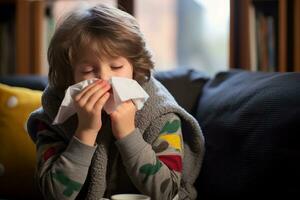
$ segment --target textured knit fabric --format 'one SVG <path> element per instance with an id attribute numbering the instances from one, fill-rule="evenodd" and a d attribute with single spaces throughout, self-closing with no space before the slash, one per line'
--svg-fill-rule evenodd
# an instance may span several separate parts
<path id="1" fill-rule="evenodd" d="M 204 151 L 204 141 L 201 130 L 196 120 L 178 105 L 166 89 L 157 81 L 153 78 L 142 86 L 150 96 L 143 109 L 137 112 L 136 117 L 136 124 L 137 130 L 143 137 L 139 141 L 145 141 L 145 145 L 149 144 L 154 145 L 159 137 L 166 122 L 164 117 L 171 113 L 175 114 L 180 118 L 182 125 L 182 135 L 184 142 L 183 148 L 184 152 L 182 171 L 182 176 L 180 184 L 179 193 L 180 199 L 196 199 L 196 193 L 193 184 L 199 173 L 202 162 Z M 80 152 L 74 152 L 77 148 L 72 148 L 69 146 L 81 146 L 81 142 L 77 140 L 72 136 L 76 129 L 77 121 L 76 115 L 72 116 L 64 124 L 53 126 L 51 124 L 57 112 L 64 94 L 58 94 L 50 88 L 46 88 L 42 100 L 43 107 L 31 114 L 28 123 L 28 130 L 34 142 L 38 141 L 36 134 L 39 129 L 36 122 L 39 121 L 50 129 L 52 134 L 49 138 L 53 137 L 53 139 L 65 144 L 69 144 L 67 149 L 62 153 L 72 159 L 72 155 L 76 153 L 80 154 Z M 87 162 L 89 158 L 83 158 L 75 162 L 80 162 L 81 167 L 89 168 L 87 171 L 89 175 L 78 175 L 80 180 L 80 176 L 88 176 L 87 181 L 82 189 L 83 195 L 88 199 L 98 199 L 105 194 L 107 183 L 108 158 L 110 146 L 114 140 L 112 134 L 108 133 L 98 134 L 97 142 L 97 146 L 88 148 L 80 147 L 86 150 L 85 154 L 89 155 L 91 161 Z M 53 178 L 62 182 L 67 181 L 65 176 L 58 171 Z M 75 180 L 73 189 L 79 187 Z M 131 133 L 137 137 L 138 133 Z M 67 160 L 62 159 L 62 162 L 67 162 Z M 167 163 L 166 158 L 163 163 Z M 51 156 L 51 149 L 49 154 Z"/>

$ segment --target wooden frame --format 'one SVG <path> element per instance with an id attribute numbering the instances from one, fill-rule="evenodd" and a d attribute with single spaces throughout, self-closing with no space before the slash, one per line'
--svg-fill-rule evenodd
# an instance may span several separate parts
<path id="1" fill-rule="evenodd" d="M 299 22 L 300 16 L 300 1 L 298 0 L 294 0 L 294 71 L 300 72 L 300 26 Z"/>
<path id="2" fill-rule="evenodd" d="M 287 37 L 287 12 L 286 14 L 287 8 L 287 1 L 285 0 L 280 0 L 279 3 L 279 31 L 278 29 L 279 34 L 279 38 L 278 59 L 278 63 L 279 71 L 281 72 L 285 72 L 287 68 L 287 54 L 286 56 L 287 48 L 287 41 L 286 43 Z"/>
<path id="3" fill-rule="evenodd" d="M 230 40 L 229 45 L 230 43 L 229 64 L 230 68 L 242 68 L 250 70 L 250 48 L 244 48 L 250 46 L 249 35 L 249 9 L 250 0 L 230 0 Z"/>
<path id="4" fill-rule="evenodd" d="M 30 72 L 30 49 L 28 48 L 30 44 L 30 2 L 28 1 L 17 1 L 16 8 L 16 73 L 21 74 L 26 74 Z"/>

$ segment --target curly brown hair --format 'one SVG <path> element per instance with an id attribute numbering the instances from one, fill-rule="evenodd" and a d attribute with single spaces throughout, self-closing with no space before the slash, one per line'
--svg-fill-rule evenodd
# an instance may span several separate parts
<path id="1" fill-rule="evenodd" d="M 73 71 L 73 65 L 79 58 L 83 49 L 89 49 L 96 53 L 100 57 L 111 57 L 124 56 L 133 66 L 133 78 L 141 84 L 149 80 L 154 65 L 150 51 L 147 49 L 144 38 L 141 32 L 138 24 L 135 18 L 129 14 L 117 8 L 101 5 L 85 8 L 73 11 L 67 15 L 57 28 L 51 40 L 48 50 L 49 73 L 48 76 L 50 86 L 60 90 L 64 90 L 72 84 L 74 84 Z"/>

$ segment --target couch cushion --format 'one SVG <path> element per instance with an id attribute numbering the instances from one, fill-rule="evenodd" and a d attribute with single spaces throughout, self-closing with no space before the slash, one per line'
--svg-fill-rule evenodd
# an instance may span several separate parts
<path id="1" fill-rule="evenodd" d="M 36 159 L 35 152 L 35 146 L 26 132 L 26 121 L 29 113 L 41 105 L 41 97 L 42 91 L 38 91 L 19 87 L 12 87 L 4 84 L 0 84 L 0 145 L 1 149 L 0 154 L 0 197 L 5 197 L 11 199 L 19 198 L 28 199 L 36 199 L 38 195 L 34 186 L 34 175 Z"/>
<path id="2" fill-rule="evenodd" d="M 222 197 L 245 199 L 266 197 L 270 198 L 281 197 L 285 199 L 295 195 L 295 199 L 300 198 L 300 161 L 300 77 L 300 73 L 275 73 L 249 72 L 236 70 L 238 71 L 221 72 L 208 82 L 204 88 L 198 105 L 197 118 L 203 130 L 206 141 L 206 152 L 203 167 L 197 181 L 197 186 L 199 194 L 199 199 L 211 199 Z"/>
<path id="3" fill-rule="evenodd" d="M 195 116 L 197 107 L 198 99 L 201 95 L 202 88 L 209 79 L 207 75 L 201 72 L 188 68 L 175 68 L 177 69 L 166 71 L 159 71 L 155 73 L 155 77 L 167 88 L 174 97 L 180 106 L 181 105 L 185 109 L 191 114 Z"/>

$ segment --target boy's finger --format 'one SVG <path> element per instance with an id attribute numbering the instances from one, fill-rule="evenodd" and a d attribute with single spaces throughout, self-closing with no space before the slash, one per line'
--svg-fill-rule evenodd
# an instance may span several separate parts
<path id="1" fill-rule="evenodd" d="M 100 80 L 98 80 L 90 84 L 84 88 L 75 96 L 75 100 L 79 101 L 77 100 L 81 99 L 82 96 L 86 94 L 86 92 L 87 92 L 92 88 L 96 86 L 96 85 L 101 83 L 104 81 Z"/>
<path id="2" fill-rule="evenodd" d="M 90 96 L 86 103 L 87 106 L 92 108 L 99 98 L 101 98 L 104 94 L 110 90 L 111 86 L 108 84 L 106 85 L 102 88 L 94 93 Z"/>
<path id="3" fill-rule="evenodd" d="M 90 84 L 84 88 L 77 94 L 74 96 L 74 100 L 78 101 L 86 92 L 87 91 L 97 83 L 97 82 L 98 81 L 94 82 L 91 84 Z"/>
<path id="4" fill-rule="evenodd" d="M 103 96 L 96 101 L 94 108 L 97 110 L 101 110 L 103 107 L 105 103 L 106 103 L 110 96 L 110 93 L 108 92 L 106 92 Z"/>
<path id="5" fill-rule="evenodd" d="M 106 85 L 104 82 L 99 82 L 101 83 L 96 84 L 98 83 L 95 84 L 83 93 L 80 97 L 81 98 L 78 98 L 76 97 L 78 101 L 82 101 L 82 102 L 86 103 L 91 96 L 92 95 L 98 91 L 103 89 Z"/>

